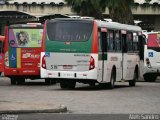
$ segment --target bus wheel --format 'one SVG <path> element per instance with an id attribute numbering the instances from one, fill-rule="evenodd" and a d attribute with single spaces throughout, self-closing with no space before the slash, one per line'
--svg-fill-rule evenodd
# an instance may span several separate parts
<path id="1" fill-rule="evenodd" d="M 63 90 L 64 89 L 68 88 L 68 83 L 67 82 L 69 81 L 61 80 L 60 82 L 60 86 Z"/>
<path id="2" fill-rule="evenodd" d="M 144 75 L 144 80 L 147 82 L 155 82 L 156 79 L 158 77 L 154 75 Z"/>
<path id="3" fill-rule="evenodd" d="M 66 88 L 70 89 L 74 89 L 76 85 L 76 81 L 65 80 L 61 80 L 60 83 L 60 87 L 64 89 L 68 89 Z"/>
<path id="4" fill-rule="evenodd" d="M 46 78 L 45 81 L 46 85 L 56 84 L 56 79 Z"/>
<path id="5" fill-rule="evenodd" d="M 52 84 L 51 83 L 51 79 L 50 78 L 46 78 L 45 80 L 45 84 L 48 85 Z"/>
<path id="6" fill-rule="evenodd" d="M 109 88 L 109 89 L 113 89 L 115 86 L 115 81 L 116 77 L 115 76 L 115 72 L 113 70 L 112 72 L 109 85 L 108 84 Z"/>
<path id="7" fill-rule="evenodd" d="M 129 86 L 135 86 L 136 84 L 137 79 L 138 81 L 138 75 L 136 71 L 134 74 L 134 76 L 133 80 L 129 80 Z"/>
<path id="8" fill-rule="evenodd" d="M 70 89 L 74 89 L 76 85 L 76 81 L 69 81 L 68 84 L 68 88 Z"/>
<path id="9" fill-rule="evenodd" d="M 17 78 L 17 83 L 18 85 L 22 85 L 25 84 L 25 78 Z"/>
<path id="10" fill-rule="evenodd" d="M 56 79 L 52 79 L 51 82 L 51 84 L 56 84 L 57 83 Z"/>
<path id="11" fill-rule="evenodd" d="M 91 87 L 95 87 L 96 83 L 95 85 L 95 82 L 90 82 L 89 85 Z"/>
<path id="12" fill-rule="evenodd" d="M 16 85 L 17 81 L 16 78 L 12 78 L 14 77 L 10 78 L 11 82 L 11 85 Z"/>

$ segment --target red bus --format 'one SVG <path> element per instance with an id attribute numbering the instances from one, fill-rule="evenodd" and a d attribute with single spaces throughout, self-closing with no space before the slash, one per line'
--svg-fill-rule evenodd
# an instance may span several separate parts
<path id="1" fill-rule="evenodd" d="M 26 78 L 31 79 L 36 79 L 40 78 L 40 54 L 43 50 L 44 52 L 44 46 L 42 46 L 42 39 L 43 29 L 43 25 L 39 24 L 35 24 L 31 23 L 33 24 L 23 24 L 11 25 L 7 27 L 6 28 L 6 35 L 5 54 L 5 60 L 4 75 L 10 78 L 11 82 L 12 85 L 19 84 L 24 84 Z M 48 79 L 46 79 L 45 83 L 50 84 Z"/>
<path id="2" fill-rule="evenodd" d="M 4 73 L 4 46 L 5 36 L 1 36 L 0 34 L 0 76 L 3 71 Z"/>

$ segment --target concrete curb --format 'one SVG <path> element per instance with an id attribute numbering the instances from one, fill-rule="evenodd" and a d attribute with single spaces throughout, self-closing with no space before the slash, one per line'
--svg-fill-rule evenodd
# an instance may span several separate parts
<path id="1" fill-rule="evenodd" d="M 67 107 L 63 105 L 57 106 L 59 107 L 54 106 L 50 106 L 48 107 L 47 105 L 43 105 L 43 107 L 41 108 L 37 108 L 36 104 L 34 107 L 32 104 L 32 107 L 25 107 L 27 106 L 22 104 L 18 106 L 14 109 L 15 108 L 11 108 L 13 107 L 9 105 L 6 107 L 3 107 L 3 109 L 0 108 L 0 114 L 15 114 L 30 113 L 62 113 L 67 112 Z M 7 109 L 8 107 L 9 106 L 9 109 Z"/>

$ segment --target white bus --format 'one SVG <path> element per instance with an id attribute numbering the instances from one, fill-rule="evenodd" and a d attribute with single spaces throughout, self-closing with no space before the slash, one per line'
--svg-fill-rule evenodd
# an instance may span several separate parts
<path id="1" fill-rule="evenodd" d="M 144 46 L 144 63 L 143 76 L 145 81 L 150 82 L 154 82 L 156 80 L 157 76 L 160 76 L 160 33 L 158 32 L 146 32 L 144 33 L 146 40 L 146 44 Z"/>
<path id="2" fill-rule="evenodd" d="M 93 85 L 96 83 L 104 84 L 108 83 L 109 88 L 114 88 L 115 82 L 118 81 L 129 81 L 129 86 L 135 86 L 136 81 L 139 75 L 139 65 L 140 61 L 139 50 L 139 39 L 140 41 L 142 31 L 140 27 L 136 26 L 122 24 L 118 23 L 93 20 L 75 19 L 56 19 L 52 20 L 47 20 L 45 24 L 45 30 L 44 34 L 45 44 L 45 52 L 41 52 L 41 78 L 51 78 L 59 80 L 61 88 L 75 88 L 77 82 Z"/>

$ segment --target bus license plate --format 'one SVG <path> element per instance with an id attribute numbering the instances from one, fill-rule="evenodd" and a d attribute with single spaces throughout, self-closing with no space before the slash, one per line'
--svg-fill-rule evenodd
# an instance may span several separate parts
<path id="1" fill-rule="evenodd" d="M 63 69 L 72 69 L 72 65 L 63 65 Z"/>

